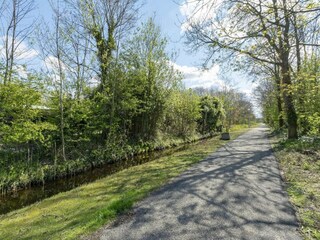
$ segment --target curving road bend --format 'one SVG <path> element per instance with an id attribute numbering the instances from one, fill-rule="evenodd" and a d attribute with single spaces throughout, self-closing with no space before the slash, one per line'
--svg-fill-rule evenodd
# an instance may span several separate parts
<path id="1" fill-rule="evenodd" d="M 134 207 L 130 215 L 100 230 L 91 238 L 104 240 L 165 239 L 187 240 L 204 239 L 223 239 L 252 240 L 256 239 L 277 240 L 298 240 L 302 239 L 298 231 L 298 223 L 293 209 L 283 188 L 277 162 L 272 152 L 267 135 L 268 128 L 262 126 L 253 129 L 223 147 L 198 164 L 160 189 L 154 192 L 147 198 Z"/>

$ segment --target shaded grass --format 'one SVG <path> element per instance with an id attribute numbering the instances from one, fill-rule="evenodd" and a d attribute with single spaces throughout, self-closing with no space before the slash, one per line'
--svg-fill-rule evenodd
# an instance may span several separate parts
<path id="1" fill-rule="evenodd" d="M 312 138 L 302 138 L 298 140 L 282 140 L 279 138 L 274 138 L 277 142 L 275 145 L 276 156 L 280 161 L 280 166 L 284 173 L 285 178 L 287 182 L 287 190 L 290 196 L 292 202 L 296 208 L 301 225 L 301 231 L 303 234 L 305 239 L 320 239 L 320 141 Z"/>
<path id="2" fill-rule="evenodd" d="M 186 150 L 179 152 L 173 154 L 148 163 L 127 169 L 92 183 L 79 187 L 68 192 L 58 194 L 52 197 L 22 209 L 0 216 L 0 239 L 75 239 L 82 235 L 88 234 L 96 230 L 105 224 L 115 219 L 117 215 L 124 212 L 132 207 L 134 203 L 140 200 L 153 190 L 163 185 L 172 178 L 180 174 L 184 171 L 191 165 L 201 160 L 226 142 L 219 140 L 219 136 L 204 141 L 199 144 L 192 145 Z M 233 140 L 246 130 L 238 127 L 237 131 L 231 134 Z"/>

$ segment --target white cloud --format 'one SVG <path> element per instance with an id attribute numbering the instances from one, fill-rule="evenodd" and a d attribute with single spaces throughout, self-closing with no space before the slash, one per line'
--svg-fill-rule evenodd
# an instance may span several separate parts
<path id="1" fill-rule="evenodd" d="M 26 79 L 28 78 L 28 74 L 26 68 L 20 65 L 16 65 L 18 66 L 14 66 L 14 68 L 17 73 L 21 78 Z"/>
<path id="2" fill-rule="evenodd" d="M 182 33 L 190 29 L 192 24 L 200 24 L 202 31 L 212 34 L 220 37 L 220 38 L 224 36 L 227 37 L 231 36 L 235 38 L 237 37 L 241 38 L 247 35 L 247 30 L 244 30 L 246 25 L 239 24 L 242 22 L 236 22 L 233 16 L 237 14 L 236 12 L 238 8 L 235 4 L 233 7 L 228 6 L 228 1 L 222 0 L 184 0 L 180 7 L 180 14 L 184 17 L 184 22 L 181 26 L 181 31 Z"/>
<path id="3" fill-rule="evenodd" d="M 186 31 L 190 26 L 190 22 L 195 23 L 199 23 L 208 20 L 213 20 L 216 16 L 216 11 L 224 0 L 203 0 L 199 1 L 191 0 L 186 0 L 181 4 L 180 9 L 180 11 L 181 15 L 185 18 L 185 22 L 182 24 L 181 28 L 182 32 Z"/>
<path id="4" fill-rule="evenodd" d="M 48 72 L 48 76 L 50 76 L 51 81 L 52 79 L 52 84 L 58 83 L 60 81 L 59 64 L 58 58 L 55 57 L 51 55 L 50 55 L 47 57 L 42 61 L 43 67 L 45 67 Z M 63 71 L 66 69 L 65 63 L 61 62 L 61 67 Z"/>
<path id="5" fill-rule="evenodd" d="M 254 112 L 257 117 L 261 117 L 261 110 L 259 105 L 256 101 L 255 99 L 254 90 L 259 84 L 259 82 L 257 81 L 252 83 L 249 84 L 249 83 L 239 88 L 239 91 L 243 93 L 245 93 L 248 98 L 252 103 L 253 104 L 253 108 Z"/>
<path id="6" fill-rule="evenodd" d="M 239 89 L 240 91 L 244 93 L 251 99 L 253 99 L 254 95 L 253 91 L 258 85 L 258 83 L 256 82 L 248 84 L 247 84 L 243 86 L 240 88 Z"/>
<path id="7" fill-rule="evenodd" d="M 58 75 L 59 67 L 59 62 L 58 58 L 52 55 L 50 55 L 44 59 L 44 63 L 48 70 L 51 71 L 56 72 Z M 61 61 L 60 60 L 60 64 L 63 71 L 65 71 L 67 68 L 67 66 Z"/>
<path id="8" fill-rule="evenodd" d="M 18 39 L 16 39 L 15 42 L 15 48 L 16 46 L 15 55 L 16 61 L 20 62 L 18 63 L 22 63 L 25 61 L 29 61 L 35 59 L 40 54 L 34 49 L 29 47 L 25 42 L 21 41 Z M 6 38 L 7 37 L 3 36 L 1 37 L 0 38 L 1 42 L 0 43 L 0 52 L 1 56 L 5 56 L 5 52 L 4 45 Z M 9 36 L 8 40 L 10 44 L 13 38 Z"/>
<path id="9" fill-rule="evenodd" d="M 38 51 L 34 49 L 29 47 L 26 43 L 26 42 L 21 41 L 17 38 L 15 42 L 14 61 L 13 70 L 16 72 L 19 77 L 26 79 L 28 76 L 28 72 L 24 64 L 28 63 L 30 65 L 39 55 Z M 0 59 L 1 57 L 3 61 L 4 60 L 6 56 L 6 51 L 4 47 L 6 39 L 6 37 L 1 35 L 0 40 Z M 9 36 L 8 41 L 10 45 L 13 38 Z M 9 44 L 10 52 L 11 50 L 10 46 Z"/>
<path id="10" fill-rule="evenodd" d="M 17 50 L 17 56 L 18 60 L 32 60 L 37 57 L 38 57 L 39 53 L 35 49 L 29 48 L 28 47 L 25 43 L 21 43 Z"/>
<path id="11" fill-rule="evenodd" d="M 173 63 L 173 65 L 176 69 L 182 73 L 183 77 L 183 82 L 187 88 L 194 88 L 198 87 L 209 88 L 215 88 L 220 89 L 224 87 L 225 83 L 221 80 L 220 80 L 218 76 L 219 72 L 219 65 L 215 65 L 211 68 L 208 70 L 202 70 L 196 67 L 184 66 L 179 65 L 175 63 Z"/>
<path id="12" fill-rule="evenodd" d="M 44 63 L 48 70 L 53 70 L 58 68 L 58 59 L 51 55 L 49 56 L 44 59 Z"/>

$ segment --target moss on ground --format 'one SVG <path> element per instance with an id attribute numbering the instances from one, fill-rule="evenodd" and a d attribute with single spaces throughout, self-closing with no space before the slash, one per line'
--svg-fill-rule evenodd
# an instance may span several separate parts
<path id="1" fill-rule="evenodd" d="M 114 219 L 119 214 L 131 208 L 133 204 L 140 200 L 153 190 L 165 184 L 172 178 L 180 174 L 193 164 L 201 160 L 226 142 L 219 140 L 219 136 L 201 142 L 201 144 L 193 144 L 187 149 L 142 165 L 136 166 L 122 171 L 97 181 L 77 188 L 67 192 L 61 193 L 40 202 L 16 211 L 0 216 L 0 239 L 34 239 L 78 239 L 79 236 L 89 234 Z M 246 130 L 243 128 L 237 128 L 237 132 L 232 133 L 232 138 L 235 138 Z"/>

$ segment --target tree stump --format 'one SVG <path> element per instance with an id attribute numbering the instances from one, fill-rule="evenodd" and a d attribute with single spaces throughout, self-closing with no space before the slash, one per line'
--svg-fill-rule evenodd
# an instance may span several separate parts
<path id="1" fill-rule="evenodd" d="M 230 140 L 230 133 L 226 132 L 224 134 L 223 132 L 220 139 L 223 140 Z"/>

